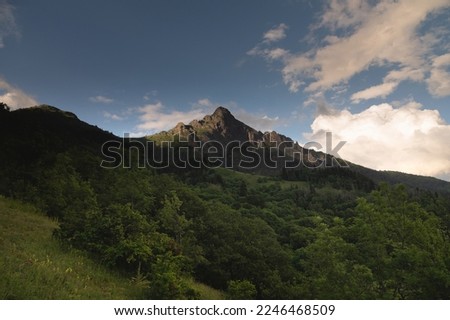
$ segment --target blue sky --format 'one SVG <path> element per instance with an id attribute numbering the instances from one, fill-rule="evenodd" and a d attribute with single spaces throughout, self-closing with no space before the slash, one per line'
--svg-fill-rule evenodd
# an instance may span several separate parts
<path id="1" fill-rule="evenodd" d="M 450 179 L 450 4 L 448 0 L 415 1 L 409 0 L 389 1 L 337 0 L 333 1 L 271 0 L 264 1 L 206 0 L 114 1 L 0 0 L 0 98 L 14 109 L 44 103 L 74 112 L 83 120 L 120 135 L 127 133 L 143 135 L 170 128 L 180 121 L 188 122 L 212 112 L 217 105 L 228 107 L 238 118 L 260 130 L 275 130 L 303 143 L 313 140 L 324 144 L 325 131 L 331 131 L 335 140 L 348 141 L 339 154 L 348 160 L 377 169 L 402 171 Z"/>

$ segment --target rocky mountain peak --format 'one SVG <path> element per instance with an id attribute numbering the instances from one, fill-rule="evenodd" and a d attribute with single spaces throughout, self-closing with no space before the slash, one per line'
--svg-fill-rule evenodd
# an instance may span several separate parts
<path id="1" fill-rule="evenodd" d="M 195 120 L 189 123 L 195 127 L 199 125 L 208 127 L 209 128 L 219 130 L 226 130 L 233 127 L 238 127 L 245 126 L 245 124 L 236 119 L 228 109 L 220 106 L 210 115 L 206 115 L 203 119 L 199 121 Z"/>
<path id="2" fill-rule="evenodd" d="M 228 109 L 224 107 L 220 106 L 213 112 L 212 117 L 221 118 L 225 119 L 226 118 L 231 118 L 235 119 L 234 117 Z"/>
<path id="3" fill-rule="evenodd" d="M 154 139 L 159 135 L 179 135 L 184 138 L 193 133 L 199 140 L 204 141 L 214 140 L 225 143 L 232 141 L 239 141 L 243 142 L 247 141 L 258 142 L 262 142 L 266 144 L 277 143 L 285 141 L 292 141 L 292 140 L 274 131 L 263 133 L 251 127 L 235 118 L 233 114 L 225 107 L 220 106 L 210 115 L 206 115 L 202 120 L 192 120 L 189 124 L 179 123 L 172 129 L 166 132 L 154 135 Z"/>

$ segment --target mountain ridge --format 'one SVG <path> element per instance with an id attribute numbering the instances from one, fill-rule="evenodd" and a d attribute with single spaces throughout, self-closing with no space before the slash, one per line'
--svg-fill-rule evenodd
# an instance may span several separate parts
<path id="1" fill-rule="evenodd" d="M 239 120 L 235 118 L 233 114 L 225 107 L 220 106 L 210 115 L 205 115 L 201 120 L 195 119 L 186 124 L 179 122 L 174 128 L 151 135 L 146 137 L 151 139 L 160 135 L 164 136 L 171 135 L 173 136 L 178 135 L 186 139 L 191 134 L 195 134 L 200 141 L 218 140 L 222 142 L 238 141 L 243 142 L 261 142 L 265 143 L 274 142 L 293 142 L 292 139 L 275 131 L 269 131 L 263 132 L 253 128 Z"/>
<path id="2" fill-rule="evenodd" d="M 75 146 L 86 148 L 99 155 L 101 145 L 108 140 L 120 141 L 122 139 L 112 134 L 95 126 L 82 121 L 74 114 L 49 105 L 41 105 L 35 107 L 0 113 L 0 134 L 3 138 L 1 144 L 3 151 L 5 164 L 9 161 L 17 161 L 25 164 L 33 164 L 32 159 L 22 156 L 24 150 L 33 151 L 35 157 L 45 156 L 45 148 L 51 148 L 58 152 L 63 152 Z M 189 124 L 179 123 L 172 129 L 147 137 L 143 140 L 157 137 L 173 139 L 173 135 L 179 134 L 185 137 L 193 133 L 197 133 L 197 137 L 203 142 L 208 141 L 213 137 L 227 141 L 251 138 L 255 145 L 268 146 L 270 142 L 290 142 L 300 151 L 305 150 L 288 137 L 274 131 L 263 133 L 249 126 L 235 118 L 229 110 L 223 107 L 218 107 L 212 115 L 208 115 L 199 120 L 192 120 Z M 450 182 L 432 177 L 408 174 L 402 172 L 380 171 L 368 168 L 349 162 L 350 170 L 363 175 L 376 182 L 386 181 L 392 184 L 403 183 L 413 188 L 419 188 L 450 193 Z M 275 175 L 266 171 L 262 171 L 262 174 Z M 230 124 L 241 128 L 230 128 Z M 281 169 L 274 174 L 281 175 Z M 321 156 L 325 154 L 317 152 L 316 155 Z"/>
<path id="3" fill-rule="evenodd" d="M 282 145 L 287 142 L 292 143 L 293 151 L 302 153 L 305 161 L 308 155 L 305 155 L 305 149 L 290 138 L 275 131 L 270 131 L 262 132 L 251 127 L 237 119 L 234 116 L 227 108 L 220 106 L 210 115 L 206 115 L 200 120 L 195 119 L 186 124 L 179 122 L 176 126 L 171 129 L 145 137 L 150 140 L 163 141 L 173 141 L 174 137 L 178 136 L 185 141 L 189 141 L 190 137 L 195 136 L 199 141 L 204 142 L 213 140 L 225 143 L 233 141 L 247 142 L 251 142 L 261 146 L 265 146 Z M 425 186 L 433 190 L 445 191 L 450 193 L 450 182 L 438 178 L 406 173 L 398 171 L 382 170 L 376 170 L 346 161 L 352 171 L 363 175 L 378 183 L 384 181 L 386 181 L 392 184 L 403 183 L 413 188 L 420 186 Z M 323 161 L 327 157 L 335 158 L 334 157 L 319 151 L 309 150 L 309 155 Z"/>

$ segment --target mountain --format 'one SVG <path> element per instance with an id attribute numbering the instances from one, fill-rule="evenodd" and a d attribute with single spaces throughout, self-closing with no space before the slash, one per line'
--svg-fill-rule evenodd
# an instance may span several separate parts
<path id="1" fill-rule="evenodd" d="M 256 172 L 267 175 L 279 175 L 288 162 L 295 163 L 295 167 L 303 163 L 310 167 L 317 167 L 316 163 L 322 163 L 326 156 L 323 153 L 304 149 L 290 138 L 276 132 L 272 131 L 261 132 L 236 119 L 232 113 L 226 108 L 220 106 L 210 115 L 206 115 L 202 120 L 192 120 L 189 124 L 179 123 L 173 128 L 147 137 L 147 139 L 160 143 L 164 141 L 173 141 L 178 138 L 181 141 L 185 141 L 192 145 L 195 140 L 201 143 L 212 142 L 218 143 L 223 146 L 225 151 L 227 145 L 235 147 L 237 141 L 240 145 L 240 152 L 233 153 L 233 169 Z M 252 160 L 256 158 L 268 161 L 255 161 L 256 165 L 245 165 L 254 162 L 248 161 L 250 152 L 252 152 L 254 156 Z M 247 149 L 252 147 L 251 151 Z"/>
<path id="2" fill-rule="evenodd" d="M 257 141 L 263 139 L 263 134 L 240 121 L 235 118 L 228 109 L 219 106 L 212 115 L 207 115 L 201 120 L 193 120 L 188 124 L 178 123 L 173 129 L 168 132 L 170 134 L 178 134 L 181 136 L 186 136 L 194 133 L 202 141 L 206 141 L 213 140 L 220 141 L 225 143 L 236 140 L 241 141 Z"/>
<path id="3" fill-rule="evenodd" d="M 237 153 L 233 169 L 271 176 L 278 176 L 282 175 L 289 180 L 302 179 L 306 180 L 320 177 L 326 180 L 328 174 L 349 175 L 349 179 L 353 179 L 354 175 L 359 175 L 378 183 L 384 181 L 393 184 L 402 183 L 412 188 L 417 188 L 443 192 L 450 192 L 450 183 L 436 178 L 413 175 L 399 172 L 379 171 L 348 162 L 349 168 L 339 168 L 333 157 L 320 152 L 309 151 L 309 160 L 307 150 L 301 147 L 290 138 L 276 132 L 261 132 L 236 119 L 230 111 L 223 107 L 219 107 L 210 115 L 206 115 L 202 120 L 192 120 L 189 124 L 178 123 L 174 128 L 146 137 L 146 139 L 157 141 L 172 141 L 176 135 L 182 140 L 195 139 L 203 143 L 210 141 L 216 141 L 224 145 L 233 141 L 248 142 L 263 159 L 268 157 L 267 146 L 281 146 L 280 150 L 288 147 L 283 157 L 277 156 L 272 149 L 270 156 L 277 164 L 269 168 L 263 161 L 256 167 L 245 170 L 237 165 L 242 158 Z M 25 167 L 35 165 L 37 161 L 45 159 L 48 155 L 75 149 L 81 149 L 91 153 L 96 156 L 101 156 L 101 146 L 108 141 L 121 141 L 121 138 L 99 128 L 82 121 L 75 114 L 47 105 L 42 105 L 34 107 L 7 112 L 0 112 L 0 146 L 2 153 L 0 160 L 0 165 L 7 168 L 11 162 Z M 289 169 L 285 170 L 282 164 L 287 160 L 301 161 L 309 167 L 315 167 L 314 161 L 321 163 L 327 159 L 335 165 L 331 168 L 319 169 L 315 171 L 300 164 L 297 171 Z"/>
<path id="4" fill-rule="evenodd" d="M 288 147 L 283 157 L 277 156 L 277 152 L 272 152 L 271 157 L 277 163 L 272 168 L 262 163 L 258 166 L 247 169 L 237 165 L 241 159 L 242 155 L 238 154 L 237 159 L 233 164 L 233 169 L 239 171 L 250 171 L 265 175 L 277 175 L 286 174 L 286 167 L 284 161 L 296 160 L 297 169 L 300 174 L 292 174 L 293 169 L 288 169 L 292 172 L 288 176 L 309 176 L 316 176 L 307 172 L 312 168 L 336 172 L 340 168 L 345 169 L 339 173 L 347 171 L 363 176 L 377 183 L 384 181 L 393 184 L 402 183 L 412 188 L 428 189 L 434 191 L 450 192 L 450 182 L 445 181 L 435 178 L 390 171 L 380 171 L 368 168 L 346 161 L 348 168 L 342 167 L 343 162 L 330 155 L 305 149 L 288 137 L 273 131 L 264 133 L 253 128 L 235 118 L 229 110 L 221 106 L 210 115 L 206 115 L 202 120 L 193 120 L 187 124 L 180 122 L 174 128 L 147 137 L 147 139 L 159 142 L 164 141 L 173 141 L 177 135 L 180 140 L 187 141 L 197 140 L 202 142 L 215 141 L 225 145 L 233 141 L 247 142 L 257 147 L 261 157 L 265 157 L 260 150 L 269 146 L 278 146 L 282 149 Z M 315 167 L 322 167 L 326 160 L 330 168 L 320 169 Z M 327 175 L 321 172 L 320 176 Z M 316 166 L 315 162 L 321 164 Z"/>
<path id="5" fill-rule="evenodd" d="M 55 107 L 47 105 L 40 105 L 34 107 L 7 112 L 4 111 L 0 113 L 0 135 L 4 138 L 2 142 L 8 144 L 9 148 L 17 149 L 17 145 L 28 150 L 33 149 L 50 149 L 56 151 L 60 150 L 62 151 L 72 147 L 80 147 L 93 149 L 98 152 L 100 150 L 98 146 L 109 140 L 119 139 L 111 133 L 82 121 L 73 113 L 61 110 Z"/>
<path id="6" fill-rule="evenodd" d="M 190 135 L 194 134 L 199 140 L 204 142 L 212 140 L 224 143 L 228 143 L 232 141 L 237 141 L 244 142 L 248 141 L 256 143 L 260 142 L 268 144 L 270 142 L 293 142 L 293 140 L 274 131 L 263 133 L 251 127 L 235 118 L 229 110 L 220 106 L 210 115 L 206 115 L 202 120 L 192 120 L 189 124 L 179 123 L 173 128 L 167 131 L 163 131 L 147 138 L 159 140 L 162 137 L 171 137 L 177 135 L 186 139 Z"/>
<path id="7" fill-rule="evenodd" d="M 91 165 L 84 162 L 88 158 L 94 159 L 102 157 L 101 146 L 107 141 L 116 141 L 120 139 L 108 132 L 80 120 L 75 114 L 47 105 L 40 105 L 35 107 L 12 111 L 0 110 L 0 148 L 1 152 L 0 161 L 0 194 L 8 195 L 13 194 L 14 186 L 35 179 L 35 171 L 41 171 L 52 162 L 56 155 L 69 152 L 79 157 L 78 165 L 85 172 L 92 172 Z M 93 163 L 100 163 L 96 159 Z"/>

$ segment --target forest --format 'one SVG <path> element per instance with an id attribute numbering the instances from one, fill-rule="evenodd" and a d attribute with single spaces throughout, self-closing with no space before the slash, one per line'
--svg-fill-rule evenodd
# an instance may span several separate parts
<path id="1" fill-rule="evenodd" d="M 103 169 L 97 143 L 112 135 L 84 124 L 71 115 L 50 109 L 10 112 L 5 109 L 0 112 L 2 155 L 0 159 L 0 194 L 33 205 L 58 223 L 53 236 L 65 250 L 81 250 L 97 263 L 130 279 L 138 279 L 144 288 L 140 294 L 140 299 L 199 299 L 199 293 L 192 284 L 192 280 L 222 291 L 227 299 L 450 299 L 450 193 L 373 181 L 362 175 L 342 169 L 309 169 L 297 173 L 269 176 L 238 172 L 223 168 L 210 169 L 204 168 L 181 171 L 131 168 Z M 22 129 L 14 129 L 18 118 Z M 62 119 L 67 123 L 59 128 Z"/>

